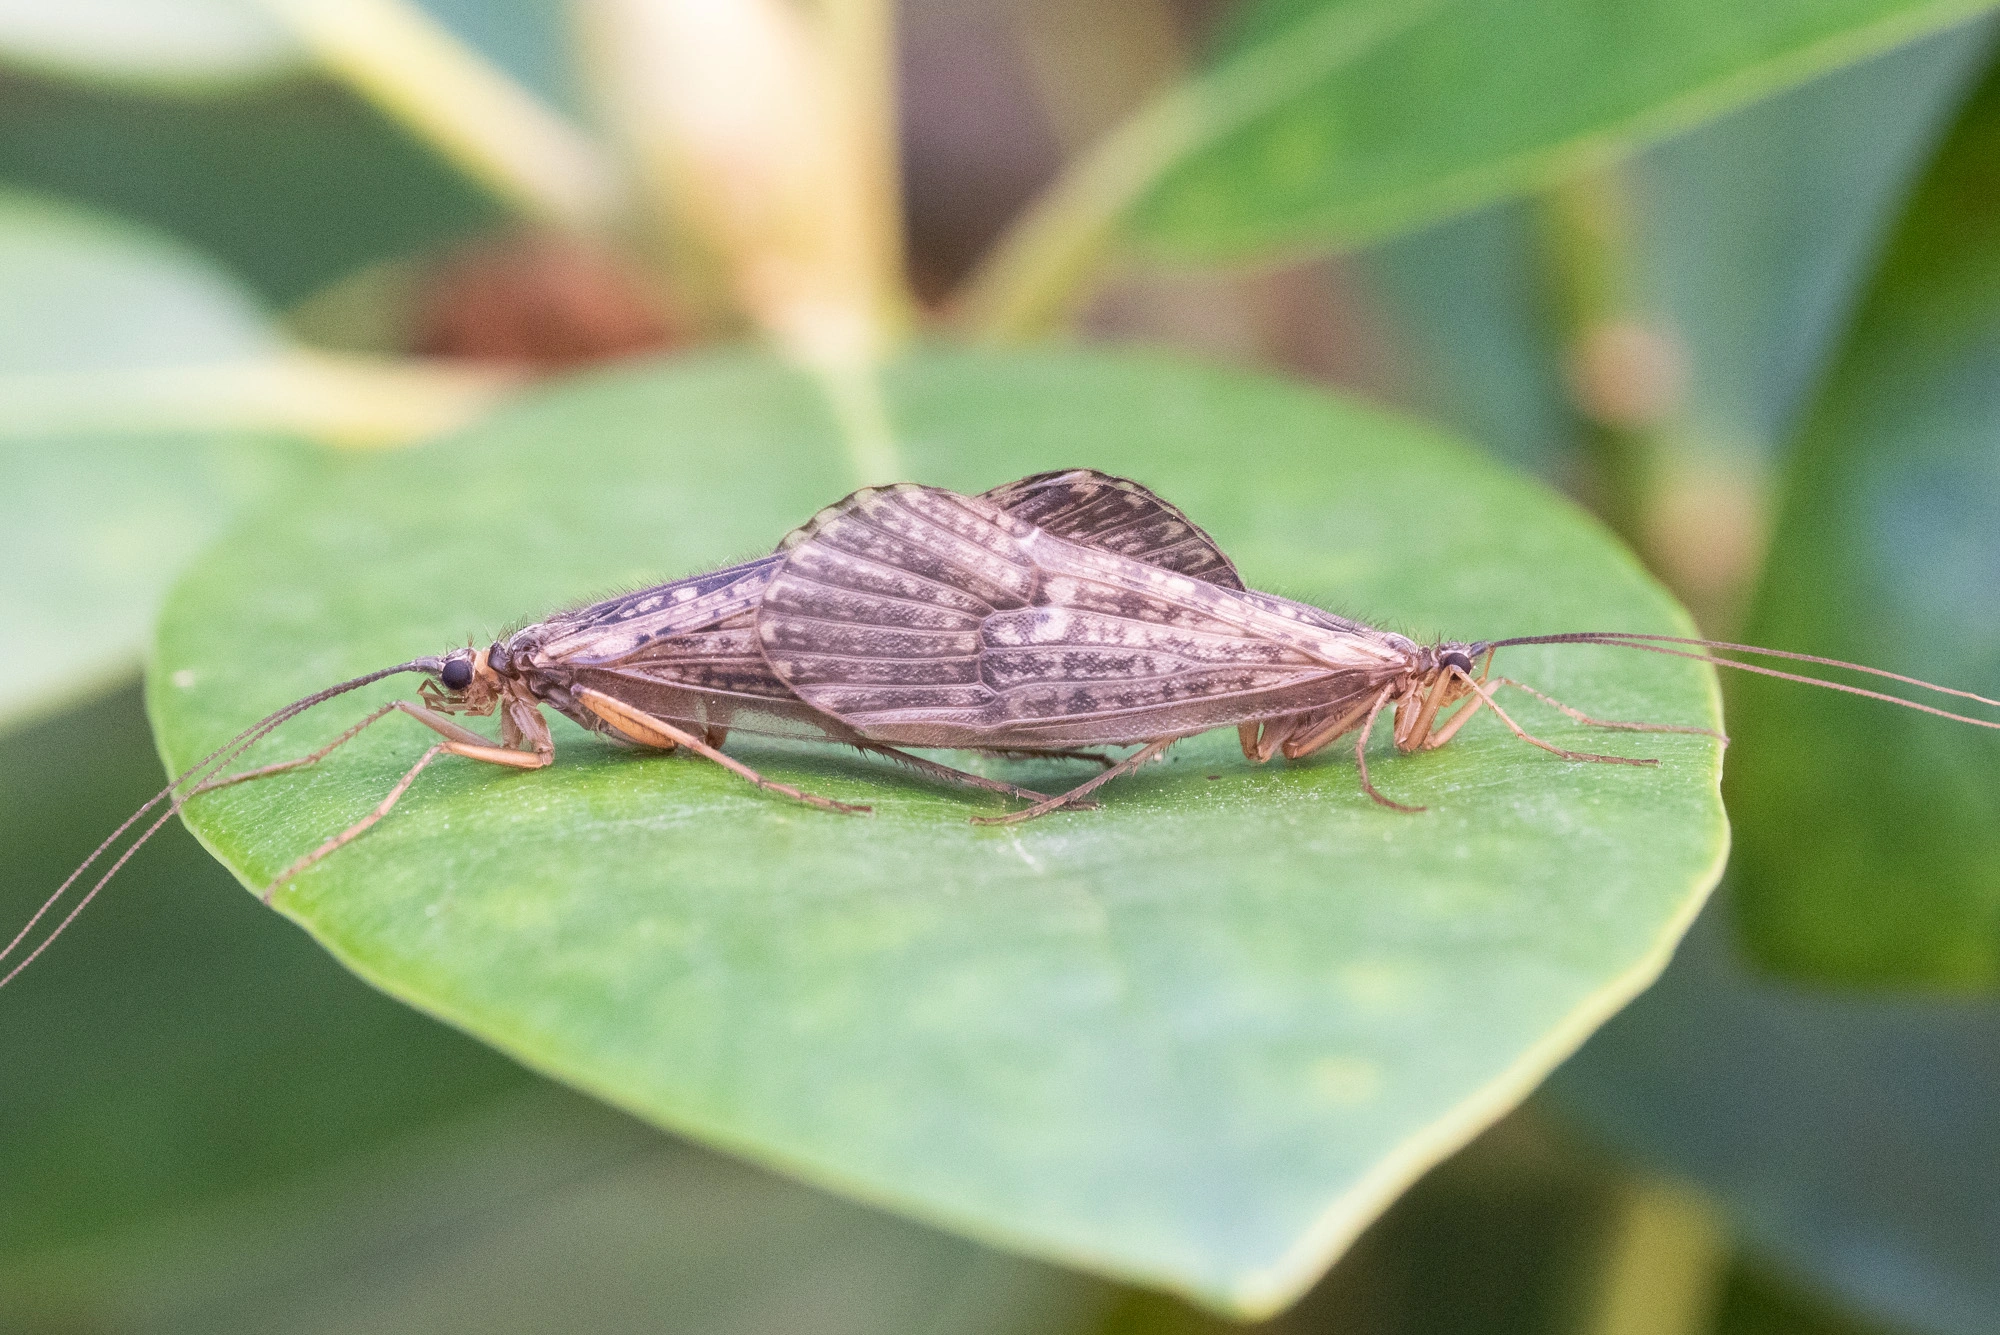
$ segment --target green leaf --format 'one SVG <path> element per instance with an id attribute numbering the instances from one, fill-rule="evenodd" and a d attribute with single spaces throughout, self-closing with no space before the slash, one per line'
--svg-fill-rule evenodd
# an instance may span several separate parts
<path id="1" fill-rule="evenodd" d="M 1750 5 L 1684 0 L 1620 6 L 1577 0 L 1261 0 L 1242 16 L 1206 78 L 1217 130 L 1165 176 L 1135 213 L 1137 238 L 1153 252 L 1185 259 L 1220 260 L 1284 249 L 1347 246 L 1546 182 L 1571 167 L 1673 132 L 1831 69 L 1985 11 L 1985 0 L 1770 0 Z M 1312 71 L 1308 59 L 1329 14 L 1423 10 L 1414 27 L 1339 65 Z M 1281 64 L 1294 75 L 1235 89 L 1236 73 Z"/>
<path id="2" fill-rule="evenodd" d="M 0 435 L 0 494 L 8 498 L 8 522 L 0 525 L 0 618 L 11 630 L 0 650 L 0 724 L 96 690 L 134 671 L 161 597 L 183 565 L 239 507 L 297 474 L 304 455 L 264 439 L 160 434 L 90 435 L 58 432 L 45 435 Z M 225 275 L 187 250 L 150 233 L 29 195 L 0 192 L 0 310 L 0 409 L 15 417 L 27 411 L 34 386 L 68 376 L 258 357 L 282 346 L 255 302 Z"/>
<path id="3" fill-rule="evenodd" d="M 2000 1131 L 2000 1070 L 1991 1057 L 2000 1041 L 2000 1005 L 1831 995 L 1759 976 L 1733 951 L 1726 920 L 1735 889 L 1702 918 L 1659 984 L 1607 1026 L 1550 1081 L 1548 1099 L 1622 1152 L 1714 1192 L 1751 1253 L 1822 1292 L 1894 1326 L 1943 1335 L 1985 1335 L 2000 1304 L 2000 1161 L 1991 1151 Z"/>
<path id="4" fill-rule="evenodd" d="M 870 759 L 737 735 L 730 749 L 776 776 L 877 810 L 845 819 L 773 799 L 710 765 L 616 751 L 557 719 L 558 763 L 532 775 L 440 762 L 387 821 L 283 891 L 277 904 L 365 978 L 548 1072 L 651 1120 L 814 1181 L 987 1241 L 1257 1314 L 1288 1302 L 1417 1174 L 1493 1119 L 1656 972 L 1719 869 L 1725 838 L 1714 742 L 1689 736 L 1615 737 L 1660 768 L 1569 765 L 1518 743 L 1488 718 L 1440 752 L 1378 762 L 1377 782 L 1432 812 L 1404 817 L 1368 802 L 1343 751 L 1297 766 L 1248 767 L 1230 734 L 1210 734 L 1110 792 L 1102 809 L 1003 830 L 968 825 L 993 800 L 933 786 Z M 523 401 L 457 441 L 391 457 L 280 506 L 215 549 L 173 596 L 158 638 L 149 698 L 169 765 L 185 764 L 269 709 L 350 674 L 465 641 L 608 588 L 756 554 L 846 488 L 833 419 L 804 376 L 752 355 L 722 355 L 595 376 Z M 1685 629 L 1673 602 L 1577 510 L 1426 429 L 1299 388 L 1164 360 L 1056 351 L 1003 357 L 929 351 L 892 369 L 889 411 L 916 477 L 968 488 L 1077 463 L 1139 476 L 1207 523 L 1255 585 L 1470 637 L 1572 628 Z M 253 888 L 374 804 L 427 743 L 397 718 L 307 772 L 204 797 L 188 813 L 200 837 Z M 1704 723 L 1716 716 L 1708 670 L 1652 656 L 1530 649 L 1509 656 L 1509 669 L 1604 716 Z M 390 682 L 282 728 L 256 758 L 307 751 L 396 687 Z M 1570 742 L 1579 728 L 1528 701 L 1523 720 Z M 1023 781 L 1061 782 L 1074 767 L 1018 766 Z"/>
<path id="5" fill-rule="evenodd" d="M 197 100 L 145 87 L 102 87 L 16 74 L 0 78 L 7 113 L 0 120 L 0 179 L 47 191 L 171 232 L 217 258 L 274 304 L 291 304 L 370 262 L 399 257 L 495 226 L 507 216 L 490 195 L 360 97 L 319 77 L 253 84 Z"/>
<path id="6" fill-rule="evenodd" d="M 300 69 L 304 54 L 279 18 L 257 0 L 67 0 L 59 5 L 40 0 L 0 0 L 0 62 L 57 73 L 100 79 L 204 87 L 275 77 Z"/>
<path id="7" fill-rule="evenodd" d="M 1802 400 L 1822 370 L 1907 186 L 1985 60 L 1992 25 L 1981 23 L 1912 43 L 1705 125 L 1639 155 L 1619 174 L 1628 191 L 1631 283 L 1639 310 L 1673 332 L 1688 358 L 1686 401 L 1663 446 L 1734 457 L 1741 468 L 1762 457 L 1791 429 Z M 1417 397 L 1438 417 L 1510 460 L 1555 479 L 1574 471 L 1580 425 L 1563 382 L 1563 338 L 1549 292 L 1548 238 L 1537 233 L 1532 201 L 1483 208 L 1371 248 L 1360 256 L 1404 345 L 1416 353 Z"/>
<path id="8" fill-rule="evenodd" d="M 1750 637 L 1755 642 L 1858 661 L 1985 694 L 2000 694 L 2000 507 L 2000 397 L 2000 217 L 1992 165 L 2000 148 L 2000 81 L 1990 80 L 1966 110 L 1913 200 L 1793 454 Z M 1746 681 L 1738 695 L 1731 803 L 1743 818 L 1739 857 L 1742 920 L 1753 948 L 1768 965 L 1820 977 L 1991 990 L 2000 979 L 2000 735 L 1789 684 Z"/>

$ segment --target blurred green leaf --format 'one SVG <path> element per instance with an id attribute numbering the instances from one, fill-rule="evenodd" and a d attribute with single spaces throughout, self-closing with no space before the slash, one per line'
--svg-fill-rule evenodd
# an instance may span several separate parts
<path id="1" fill-rule="evenodd" d="M 265 496 L 308 464 L 304 453 L 268 439 L 156 434 L 0 436 L 0 492 L 10 504 L 8 522 L 0 526 L 0 617 L 11 629 L 0 651 L 0 725 L 63 700 L 82 697 L 135 670 L 161 596 L 183 565 L 245 502 Z M 184 248 L 144 231 L 42 198 L 0 192 L 0 413 L 18 417 L 41 378 L 260 357 L 283 346 L 254 300 L 219 270 Z"/>
<path id="2" fill-rule="evenodd" d="M 2000 81 L 1991 80 L 1969 105 L 1914 197 L 1791 457 L 1771 552 L 1749 635 L 1754 642 L 1848 659 L 1992 695 L 2000 695 L 2000 321 Z M 1770 966 L 1826 978 L 1991 989 L 2000 976 L 2000 735 L 1795 685 L 1751 679 L 1735 695 L 1731 804 L 1743 819 L 1737 850 L 1742 921 L 1755 953 Z"/>
<path id="3" fill-rule="evenodd" d="M 208 1208 L 0 1269 L 0 1319 L 10 1330 L 85 1329 L 114 1335 L 232 1335 L 281 1329 L 301 1335 L 356 1335 L 384 1331 L 537 1335 L 556 1330 L 744 1335 L 793 1330 L 836 1335 L 1053 1335 L 1085 1328 L 1106 1297 L 1103 1286 L 903 1222 L 675 1142 L 579 1098 L 540 1089 L 410 1135 L 324 1170 Z"/>
<path id="4" fill-rule="evenodd" d="M 1983 0 L 1776 0 L 1748 6 L 1699 0 L 1615 6 L 1581 0 L 1440 0 L 1406 33 L 1390 37 L 1348 64 L 1311 69 L 1311 47 L 1341 13 L 1424 8 L 1414 0 L 1257 0 L 1237 21 L 1207 77 L 1220 89 L 1240 70 L 1282 65 L 1291 78 L 1264 76 L 1239 99 L 1215 99 L 1220 132 L 1170 172 L 1136 211 L 1136 238 L 1156 254 L 1214 261 L 1279 250 L 1350 245 L 1547 182 L 1565 170 L 1670 133 L 1870 54 L 1988 10 Z"/>
<path id="5" fill-rule="evenodd" d="M 316 76 L 241 87 L 198 100 L 137 88 L 96 87 L 43 77 L 0 74 L 0 181 L 46 190 L 169 231 L 225 264 L 274 304 L 291 304 L 369 262 L 408 255 L 495 226 L 508 216 L 486 193 L 412 136 L 352 93 Z"/>
<path id="6" fill-rule="evenodd" d="M 1650 308 L 1678 334 L 1689 357 L 1686 431 L 1711 446 L 1767 454 L 1792 433 L 1865 287 L 1906 195 L 1988 61 L 1996 26 L 1987 21 L 1955 29 L 1876 56 L 1660 145 L 1632 164 L 1633 207 L 1642 251 L 1638 279 Z"/>
<path id="7" fill-rule="evenodd" d="M 89 211 L 23 192 L 0 190 L 0 308 L 8 316 L 0 326 L 0 375 L 125 369 L 140 365 L 175 365 L 248 358 L 277 351 L 283 342 L 266 314 L 237 281 L 197 253 L 150 232 Z"/>
<path id="8" fill-rule="evenodd" d="M 1751 468 L 1787 432 L 1850 312 L 1903 193 L 1978 70 L 1992 41 L 1992 24 L 1977 24 L 1909 44 L 1707 124 L 1643 153 L 1629 163 L 1631 277 L 1641 311 L 1671 331 L 1687 357 L 1686 399 L 1668 446 L 1738 459 Z M 1402 339 L 1418 355 L 1417 396 L 1424 407 L 1504 457 L 1556 479 L 1573 470 L 1580 426 L 1563 382 L 1563 331 L 1547 291 L 1548 262 L 1530 203 L 1507 203 L 1478 210 L 1371 248 L 1361 257 Z"/>
<path id="9" fill-rule="evenodd" d="M 617 752 L 558 719 L 558 764 L 529 776 L 453 762 L 434 767 L 389 821 L 285 890 L 278 904 L 360 974 L 546 1071 L 665 1125 L 821 1183 L 996 1243 L 1257 1313 L 1289 1301 L 1415 1175 L 1494 1118 L 1652 974 L 1716 874 L 1724 840 L 1713 742 L 1688 736 L 1645 739 L 1660 769 L 1562 765 L 1483 720 L 1443 751 L 1382 763 L 1379 782 L 1433 812 L 1407 818 L 1367 802 L 1346 759 L 1253 770 L 1223 734 L 1190 743 L 1094 811 L 1001 831 L 965 823 L 994 805 L 852 756 L 740 736 L 730 746 L 774 775 L 877 808 L 873 819 L 838 818 L 771 799 L 710 765 Z M 760 551 L 845 488 L 835 425 L 805 376 L 736 354 L 596 376 L 535 397 L 454 442 L 381 460 L 238 533 L 179 588 L 158 639 L 151 703 L 169 763 L 180 765 L 273 706 L 355 672 L 460 642 L 600 590 Z M 1254 583 L 1467 636 L 1593 626 L 1685 628 L 1672 602 L 1575 510 L 1423 429 L 1307 391 L 1178 363 L 1058 352 L 1002 357 L 933 351 L 892 370 L 890 409 L 917 476 L 967 487 L 1079 462 L 1140 476 L 1202 517 Z M 374 803 L 425 743 L 396 720 L 302 775 L 213 794 L 190 813 L 205 842 L 254 887 Z M 1716 699 L 1705 669 L 1582 652 L 1521 651 L 1511 670 L 1608 715 L 1703 722 Z M 283 729 L 258 755 L 304 751 L 389 685 Z M 1577 729 L 1533 705 L 1525 716 L 1564 739 Z M 1066 771 L 1038 764 L 1021 777 L 1059 783 Z"/>
<path id="10" fill-rule="evenodd" d="M 1717 1193 L 1751 1250 L 1842 1303 L 1934 1335 L 1986 1335 L 2000 1306 L 2000 1160 L 1991 1151 L 2000 1137 L 2000 1009 L 1990 1003 L 1878 1000 L 1810 991 L 1757 975 L 1731 951 L 1725 899 L 1703 917 L 1660 982 L 1606 1027 L 1549 1082 L 1549 1100 L 1621 1149 Z"/>
<path id="11" fill-rule="evenodd" d="M 284 25 L 264 4 L 245 0 L 0 0 L 0 62 L 70 76 L 109 80 L 132 80 L 186 88 L 207 88 L 234 82 L 275 77 L 299 70 L 304 56 Z"/>

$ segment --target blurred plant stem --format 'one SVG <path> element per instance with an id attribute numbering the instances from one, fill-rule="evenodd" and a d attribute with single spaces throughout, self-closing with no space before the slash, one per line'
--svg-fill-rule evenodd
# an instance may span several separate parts
<path id="1" fill-rule="evenodd" d="M 1634 241 L 1627 187 L 1619 167 L 1607 166 L 1574 174 L 1542 197 L 1540 211 L 1547 289 L 1555 306 L 1569 401 L 1586 425 L 1585 442 L 1591 473 L 1585 488 L 1598 514 L 1632 546 L 1646 553 L 1648 502 L 1657 481 L 1660 425 L 1679 405 L 1684 380 L 1683 359 L 1674 340 L 1642 311 L 1636 290 Z"/>
<path id="2" fill-rule="evenodd" d="M 1009 10 L 1043 113 L 1065 153 L 1083 152 L 1146 102 L 1185 74 L 1189 61 L 1178 13 L 1170 0 L 1011 0 Z"/>
<path id="3" fill-rule="evenodd" d="M 1606 165 L 1576 173 L 1542 197 L 1537 210 L 1545 284 L 1561 346 L 1564 386 L 1578 421 L 1587 471 L 1578 488 L 1594 509 L 1689 606 L 1702 626 L 1725 631 L 1739 618 L 1743 595 L 1762 549 L 1763 513 L 1760 479 L 1739 460 L 1722 456 L 1693 437 L 1687 419 L 1689 357 L 1678 333 L 1653 310 L 1640 289 L 1645 244 L 1633 214 L 1632 187 L 1626 167 Z"/>
<path id="4" fill-rule="evenodd" d="M 1654 1178 L 1631 1178 L 1616 1193 L 1593 1285 L 1577 1327 L 1577 1335 L 1704 1335 L 1712 1329 L 1731 1259 L 1726 1230 L 1713 1203 L 1696 1191 Z"/>
<path id="5" fill-rule="evenodd" d="M 647 190 L 660 250 L 671 257 L 693 238 L 723 271 L 735 304 L 825 385 L 859 476 L 883 481 L 900 471 L 871 371 L 903 335 L 912 306 L 904 275 L 895 127 L 891 13 L 885 0 L 818 0 L 805 11 L 785 0 L 716 4 L 704 0 L 607 0 L 578 10 L 602 98 Z"/>
<path id="6" fill-rule="evenodd" d="M 333 445 L 364 447 L 399 445 L 461 426 L 477 417 L 524 378 L 520 369 L 496 365 L 387 360 L 298 351 L 258 360 L 208 365 L 0 377 L 0 440 L 82 431 L 266 430 L 304 436 Z"/>
<path id="7" fill-rule="evenodd" d="M 293 28 L 317 61 L 536 221 L 580 231 L 598 231 L 613 221 L 622 204 L 622 184 L 608 156 L 579 131 L 414 4 L 401 0 L 264 0 Z"/>
<path id="8" fill-rule="evenodd" d="M 1437 0 L 1406 0 L 1377 6 L 1338 6 L 1300 22 L 1273 39 L 1159 95 L 1069 166 L 986 255 L 953 302 L 957 321 L 977 336 L 994 341 L 1027 339 L 1050 332 L 1076 311 L 1112 251 L 1130 211 L 1187 156 L 1229 135 L 1404 31 L 1431 11 Z"/>

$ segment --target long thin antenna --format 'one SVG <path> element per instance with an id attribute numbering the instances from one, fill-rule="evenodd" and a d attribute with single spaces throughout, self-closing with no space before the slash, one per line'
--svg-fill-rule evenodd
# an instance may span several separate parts
<path id="1" fill-rule="evenodd" d="M 1671 643 L 1766 655 L 1848 669 L 1999 707 L 2000 702 L 1969 692 L 1846 661 L 1765 648 L 1680 637 L 1601 632 L 1586 632 L 1515 638 L 1485 643 L 1482 648 L 1493 649 L 1536 644 L 1590 644 L 1655 652 L 1878 700 L 1975 726 L 2000 730 L 2000 722 L 1962 715 L 1886 693 L 1709 654 L 1666 647 Z"/>
<path id="2" fill-rule="evenodd" d="M 136 823 L 162 801 L 173 798 L 164 812 L 135 839 L 47 935 L 0 979 L 3 988 L 54 941 L 133 855 L 184 806 L 193 793 L 176 794 L 185 785 L 202 780 L 292 718 L 332 698 L 387 677 L 407 671 L 438 671 L 443 660 L 426 656 L 349 680 L 290 703 L 249 727 L 176 777 L 117 827 L 44 902 L 0 952 L 0 961 L 12 953 L 62 898 L 72 885 Z"/>
<path id="3" fill-rule="evenodd" d="M 1841 668 L 1917 686 L 1944 694 L 1971 700 L 2000 708 L 2000 701 L 1959 689 L 1939 685 L 1928 681 L 1865 665 L 1821 656 L 1749 645 L 1695 638 L 1639 633 L 1611 632 L 1583 632 L 1548 636 L 1523 637 L 1493 642 L 1487 647 L 1495 648 L 1529 644 L 1628 642 L 1640 641 L 1698 646 L 1716 650 L 1754 654 Z"/>

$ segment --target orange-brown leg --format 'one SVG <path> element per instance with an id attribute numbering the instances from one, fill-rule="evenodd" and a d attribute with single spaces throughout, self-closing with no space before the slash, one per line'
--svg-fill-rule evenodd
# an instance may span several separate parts
<path id="1" fill-rule="evenodd" d="M 646 713 L 601 692 L 587 688 L 578 688 L 573 695 L 587 708 L 628 737 L 651 746 L 679 745 L 707 758 L 757 786 L 818 808 L 849 814 L 864 814 L 871 810 L 869 806 L 838 802 L 770 779 L 669 722 Z"/>
<path id="2" fill-rule="evenodd" d="M 1518 738 L 1568 760 L 1648 766 L 1659 764 L 1656 758 L 1633 758 L 1571 751 L 1551 744 L 1528 733 L 1505 712 L 1493 699 L 1491 693 L 1492 685 L 1478 686 L 1478 692 L 1486 704 Z"/>
<path id="3" fill-rule="evenodd" d="M 1390 699 L 1394 688 L 1392 684 L 1381 689 L 1369 705 L 1356 742 L 1355 751 L 1360 781 L 1365 793 L 1377 803 L 1395 810 L 1412 814 L 1421 813 L 1428 808 L 1401 804 L 1385 797 L 1373 786 L 1368 773 L 1365 750 L 1373 725 L 1383 706 Z"/>
<path id="4" fill-rule="evenodd" d="M 1072 804 L 1106 782 L 1122 774 L 1132 772 L 1165 752 L 1178 739 L 1170 738 L 1152 742 L 1069 792 L 1046 800 L 1023 810 L 1002 816 L 972 818 L 972 823 L 983 825 L 1013 824 L 1032 819 Z"/>
<path id="5" fill-rule="evenodd" d="M 1590 726 L 1610 729 L 1707 735 L 1728 744 L 1729 739 L 1725 734 L 1698 726 L 1603 720 L 1592 717 L 1525 684 L 1506 677 L 1493 678 L 1493 684 L 1513 687 L 1531 695 L 1575 720 Z"/>
<path id="6" fill-rule="evenodd" d="M 887 745 L 862 741 L 850 743 L 863 751 L 879 754 L 926 775 L 950 782 L 1016 797 L 1032 802 L 1046 800 L 1047 794 L 944 765 Z"/>
<path id="7" fill-rule="evenodd" d="M 270 904 L 277 889 L 357 837 L 385 817 L 422 771 L 436 756 L 453 748 L 448 742 L 432 745 L 405 774 L 372 812 L 296 861 L 279 874 L 261 893 L 264 904 Z"/>
<path id="8" fill-rule="evenodd" d="M 1370 700 L 1362 703 L 1308 733 L 1284 740 L 1283 751 L 1288 760 L 1300 759 L 1321 749 L 1356 726 L 1371 713 L 1374 702 Z"/>
<path id="9" fill-rule="evenodd" d="M 313 765 L 352 739 L 370 725 L 393 712 L 405 713 L 449 740 L 445 748 L 455 754 L 518 768 L 538 768 L 548 763 L 548 755 L 496 746 L 486 737 L 412 702 L 394 701 L 381 707 L 316 751 L 292 760 L 279 762 L 204 782 L 189 793 L 189 797 L 213 790 Z"/>

